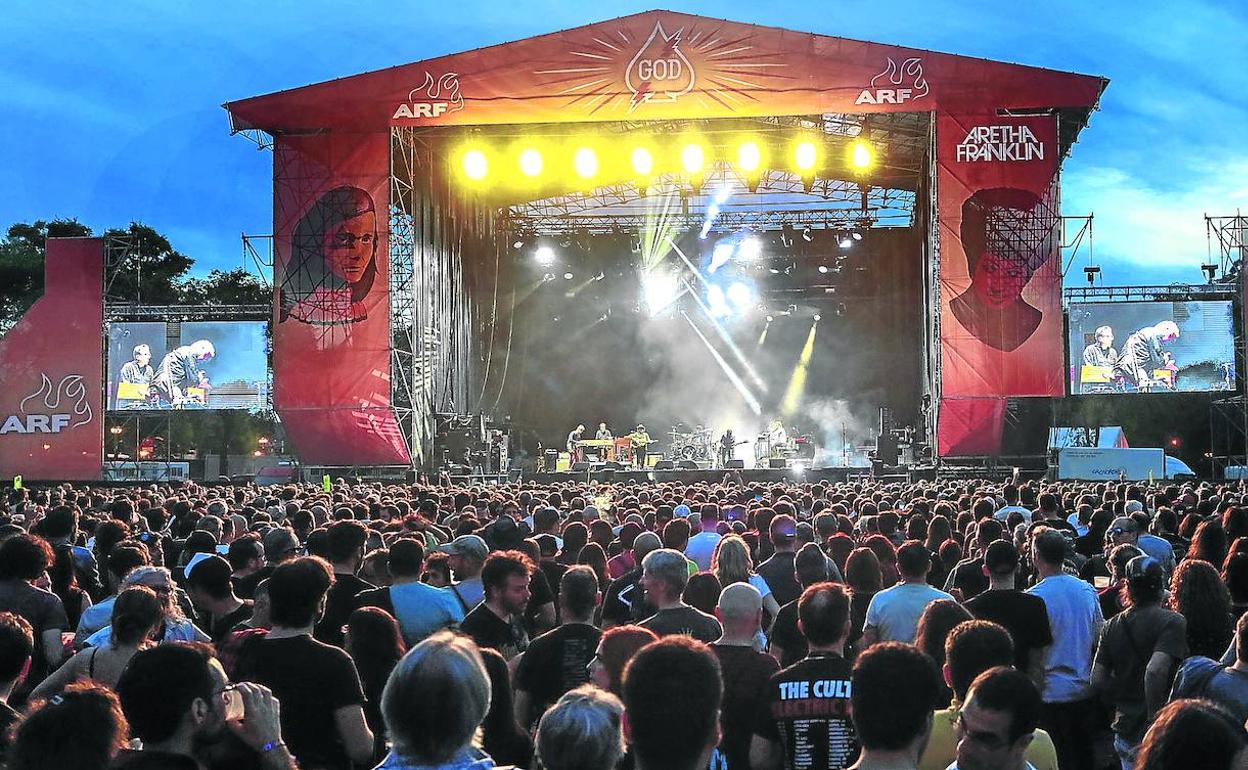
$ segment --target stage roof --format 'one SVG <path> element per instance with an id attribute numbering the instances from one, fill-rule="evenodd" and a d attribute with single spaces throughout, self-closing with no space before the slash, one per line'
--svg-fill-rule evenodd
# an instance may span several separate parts
<path id="1" fill-rule="evenodd" d="M 671 120 L 850 113 L 942 111 L 963 114 L 1059 112 L 1063 153 L 1076 138 L 1108 82 L 1105 78 L 969 57 L 741 23 L 663 10 L 654 10 L 589 25 L 226 103 L 233 131 L 258 130 L 273 134 L 342 131 L 378 132 L 393 126 L 460 126 L 568 122 Z"/>

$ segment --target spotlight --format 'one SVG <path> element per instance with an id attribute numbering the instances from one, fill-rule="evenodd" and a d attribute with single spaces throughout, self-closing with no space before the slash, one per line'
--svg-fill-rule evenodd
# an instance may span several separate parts
<path id="1" fill-rule="evenodd" d="M 863 237 L 862 233 L 857 231 L 853 231 L 852 236 L 853 240 L 857 241 L 861 241 Z"/>
<path id="2" fill-rule="evenodd" d="M 478 149 L 472 149 L 465 153 L 462 160 L 462 166 L 464 174 L 471 180 L 478 181 L 484 178 L 488 173 L 488 161 L 484 153 Z"/>
<path id="3" fill-rule="evenodd" d="M 1093 285 L 1096 279 L 1101 272 L 1101 268 L 1098 266 L 1088 266 L 1083 268 L 1088 284 Z"/>
<path id="4" fill-rule="evenodd" d="M 842 234 L 838 236 L 838 244 L 841 249 L 848 249 L 852 247 L 854 241 L 847 234 Z"/>
<path id="5" fill-rule="evenodd" d="M 565 272 L 563 276 L 565 280 L 571 280 L 574 278 L 574 274 L 571 272 Z"/>
<path id="6" fill-rule="evenodd" d="M 632 150 L 630 157 L 632 167 L 635 172 L 643 176 L 648 176 L 652 173 L 654 165 L 653 157 L 650 151 L 643 147 L 637 147 Z"/>
<path id="7" fill-rule="evenodd" d="M 681 160 L 682 166 L 687 173 L 692 174 L 697 174 L 702 172 L 705 161 L 705 152 L 701 145 L 697 144 L 686 144 L 681 152 Z"/>
<path id="8" fill-rule="evenodd" d="M 1215 263 L 1207 263 L 1201 265 L 1201 269 L 1205 274 L 1209 283 L 1213 283 L 1219 269 L 1219 265 Z"/>
<path id="9" fill-rule="evenodd" d="M 539 265 L 546 266 L 552 265 L 555 261 L 555 254 L 554 249 L 548 246 L 541 246 L 536 249 L 534 255 L 536 261 Z"/>
<path id="10" fill-rule="evenodd" d="M 794 161 L 798 170 L 802 172 L 812 172 L 817 162 L 817 150 L 815 144 L 810 141 L 801 141 L 795 146 L 794 153 Z"/>
<path id="11" fill-rule="evenodd" d="M 642 290 L 644 302 L 652 316 L 656 315 L 677 299 L 680 293 L 680 285 L 678 277 L 674 273 L 654 271 L 643 275 L 642 282 Z"/>
<path id="12" fill-rule="evenodd" d="M 532 177 L 536 177 L 542 172 L 543 166 L 543 159 L 541 154 L 537 149 L 531 148 L 527 148 L 522 151 L 519 157 L 519 166 L 521 171 L 525 176 Z"/>
<path id="13" fill-rule="evenodd" d="M 574 168 L 578 176 L 584 179 L 590 179 L 598 173 L 599 167 L 599 162 L 596 154 L 593 149 L 586 147 L 581 147 L 576 150 L 574 156 Z"/>
<path id="14" fill-rule="evenodd" d="M 807 225 L 802 232 L 802 237 L 804 241 L 809 242 L 813 242 L 813 234 L 811 228 Z"/>
<path id="15" fill-rule="evenodd" d="M 862 140 L 857 140 L 851 144 L 850 151 L 850 162 L 852 167 L 860 170 L 864 170 L 870 167 L 874 162 L 874 153 L 870 145 L 866 142 Z"/>
<path id="16" fill-rule="evenodd" d="M 804 464 L 799 462 L 794 464 L 792 468 L 796 476 L 797 475 L 804 475 L 806 468 Z"/>
<path id="17" fill-rule="evenodd" d="M 765 319 L 767 323 L 771 323 L 774 319 L 772 315 L 767 315 Z"/>
<path id="18" fill-rule="evenodd" d="M 829 269 L 826 265 L 818 265 L 818 272 L 822 274 L 828 273 Z"/>
<path id="19" fill-rule="evenodd" d="M 749 173 L 758 170 L 761 164 L 761 151 L 757 143 L 751 141 L 747 141 L 738 148 L 737 160 L 738 166 L 742 171 Z"/>
<path id="20" fill-rule="evenodd" d="M 518 250 L 523 247 L 524 243 L 523 241 L 519 239 L 513 242 L 513 248 Z"/>
<path id="21" fill-rule="evenodd" d="M 813 321 L 817 322 L 821 321 L 821 317 L 822 318 L 820 314 L 816 313 L 813 317 Z"/>
<path id="22" fill-rule="evenodd" d="M 728 288 L 726 294 L 728 300 L 740 310 L 744 311 L 753 304 L 753 292 L 749 285 L 742 282 L 734 282 Z"/>
<path id="23" fill-rule="evenodd" d="M 756 236 L 749 236 L 742 240 L 739 247 L 738 252 L 742 259 L 748 261 L 756 261 L 761 255 L 762 243 Z"/>
<path id="24" fill-rule="evenodd" d="M 730 260 L 735 250 L 733 244 L 723 241 L 715 245 L 712 251 L 712 259 L 708 271 L 710 274 L 716 272 L 719 268 Z"/>

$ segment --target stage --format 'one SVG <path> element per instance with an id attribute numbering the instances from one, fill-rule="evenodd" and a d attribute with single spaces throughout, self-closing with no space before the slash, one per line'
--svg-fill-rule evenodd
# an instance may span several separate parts
<path id="1" fill-rule="evenodd" d="M 842 467 L 833 467 L 797 469 L 793 468 L 763 468 L 736 470 L 673 469 L 669 470 L 615 470 L 604 468 L 582 472 L 536 473 L 525 477 L 524 481 L 542 484 L 594 481 L 629 484 L 643 482 L 675 482 L 685 484 L 716 484 L 722 481 L 727 474 L 739 475 L 746 484 L 789 482 L 813 483 L 818 481 L 843 482 L 856 477 L 870 477 L 871 469 L 867 467 Z"/>

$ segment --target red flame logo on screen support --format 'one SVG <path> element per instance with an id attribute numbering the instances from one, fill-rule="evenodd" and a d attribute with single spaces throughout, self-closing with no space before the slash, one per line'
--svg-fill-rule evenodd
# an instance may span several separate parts
<path id="1" fill-rule="evenodd" d="M 653 31 L 628 64 L 625 74 L 625 85 L 632 94 L 628 112 L 647 102 L 672 102 L 693 90 L 696 82 L 696 75 L 692 64 L 680 48 L 683 29 L 669 35 L 664 31 L 660 22 L 656 22 Z"/>

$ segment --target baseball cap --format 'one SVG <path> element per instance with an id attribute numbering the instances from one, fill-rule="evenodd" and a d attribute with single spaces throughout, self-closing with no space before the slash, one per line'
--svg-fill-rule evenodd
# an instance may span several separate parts
<path id="1" fill-rule="evenodd" d="M 1133 558 L 1126 564 L 1126 579 L 1132 583 L 1139 583 L 1152 584 L 1159 588 L 1164 584 L 1164 572 L 1161 562 L 1154 557 L 1145 554 Z"/>
<path id="2" fill-rule="evenodd" d="M 1001 575 L 1008 574 L 1017 568 L 1019 560 L 1019 552 L 1012 542 L 1002 540 L 997 540 L 989 544 L 985 553 L 984 562 L 985 566 L 990 573 Z"/>
<path id="3" fill-rule="evenodd" d="M 781 514 L 773 519 L 770 526 L 770 533 L 773 544 L 787 544 L 792 542 L 796 536 L 796 522 L 794 518 L 786 514 Z"/>
<path id="4" fill-rule="evenodd" d="M 438 551 L 450 554 L 467 556 L 484 561 L 489 553 L 489 549 L 484 539 L 476 535 L 463 535 L 456 538 L 450 543 L 437 547 Z"/>
<path id="5" fill-rule="evenodd" d="M 1139 528 L 1137 524 L 1132 518 L 1126 516 L 1122 516 L 1114 519 L 1111 524 L 1109 532 L 1112 535 L 1137 532 Z"/>

